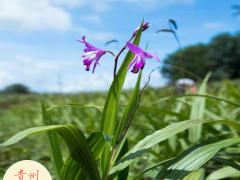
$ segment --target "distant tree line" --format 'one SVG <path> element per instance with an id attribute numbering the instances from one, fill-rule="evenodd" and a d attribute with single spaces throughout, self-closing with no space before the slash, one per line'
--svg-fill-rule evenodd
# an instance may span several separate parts
<path id="1" fill-rule="evenodd" d="M 182 56 L 184 69 L 185 69 L 197 75 L 203 79 L 210 70 L 213 73 L 210 80 L 218 80 L 224 78 L 234 79 L 240 77 L 240 34 L 233 35 L 227 34 L 221 34 L 214 37 L 208 45 L 202 44 L 193 45 L 185 48 L 182 51 Z M 164 77 L 168 78 L 172 82 L 182 77 L 181 71 L 177 70 L 177 69 L 165 64 L 161 71 Z M 164 62 L 170 64 L 180 67 L 180 60 L 181 52 L 177 51 L 167 56 Z M 185 78 L 189 78 L 193 79 L 193 77 L 185 73 Z"/>
<path id="2" fill-rule="evenodd" d="M 22 84 L 14 84 L 10 85 L 3 89 L 5 90 L 1 91 L 1 93 L 8 94 L 26 94 L 30 93 L 30 91 L 28 87 Z"/>

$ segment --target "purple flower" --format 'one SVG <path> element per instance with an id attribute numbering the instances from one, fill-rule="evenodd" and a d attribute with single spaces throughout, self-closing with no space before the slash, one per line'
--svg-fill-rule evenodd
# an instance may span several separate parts
<path id="1" fill-rule="evenodd" d="M 133 70 L 132 68 L 131 72 L 136 73 L 138 73 L 139 69 L 143 69 L 145 65 L 146 61 L 145 58 L 149 58 L 150 59 L 154 58 L 160 62 L 161 62 L 159 58 L 156 56 L 157 52 L 155 54 L 151 54 L 144 51 L 142 49 L 135 45 L 128 42 L 127 41 L 127 46 L 131 52 L 135 54 L 135 56 L 131 63 L 130 64 L 127 70 L 129 70 L 134 63 Z"/>
<path id="2" fill-rule="evenodd" d="M 144 23 L 142 26 L 142 31 L 144 31 L 150 27 L 150 25 L 147 21 L 147 23 Z M 139 27 L 135 29 L 133 33 L 133 35 L 134 37 L 137 33 L 140 27 Z"/>
<path id="3" fill-rule="evenodd" d="M 98 62 L 101 57 L 106 53 L 106 51 L 95 47 L 89 43 L 85 41 L 85 35 L 84 37 L 83 35 L 82 40 L 76 40 L 78 41 L 85 44 L 86 48 L 82 51 L 84 51 L 84 55 L 83 53 L 82 56 L 84 59 L 87 55 L 91 55 L 90 57 L 83 60 L 83 64 L 86 65 L 86 71 L 89 71 L 90 69 L 90 65 L 94 62 L 93 70 L 92 73 L 94 73 L 96 66 L 97 65 L 101 65 Z"/>

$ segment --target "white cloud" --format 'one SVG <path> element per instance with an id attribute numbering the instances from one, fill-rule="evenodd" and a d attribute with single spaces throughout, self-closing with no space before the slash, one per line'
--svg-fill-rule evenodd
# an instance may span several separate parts
<path id="1" fill-rule="evenodd" d="M 203 26 L 205 28 L 211 29 L 220 28 L 224 26 L 224 24 L 216 22 L 207 22 L 209 23 L 204 23 Z"/>
<path id="2" fill-rule="evenodd" d="M 46 30 L 52 30 L 65 31 L 71 29 L 72 24 L 71 21 L 71 15 L 67 12 L 62 9 L 62 8 L 51 5 L 48 0 L 0 0 L 0 29 L 12 29 L 17 28 L 17 30 L 33 30 L 37 31 Z"/>
<path id="3" fill-rule="evenodd" d="M 9 73 L 6 72 L 2 70 L 0 70 L 0 87 L 4 87 L 11 84 L 11 83 L 15 81 L 15 77 Z"/>
<path id="4" fill-rule="evenodd" d="M 67 83 L 63 83 L 62 92 L 67 93 L 79 92 L 84 91 L 84 92 L 93 91 L 107 91 L 109 88 L 111 84 L 113 79 L 112 76 L 107 73 L 93 74 L 91 74 L 87 73 L 89 74 L 79 76 L 73 79 L 67 81 Z M 149 86 L 158 87 L 163 86 L 165 83 L 160 73 L 156 70 L 156 71 L 152 73 L 151 78 L 151 82 L 150 80 Z M 126 77 L 125 83 L 124 84 L 123 89 L 131 89 L 135 87 L 135 84 L 137 80 L 138 74 L 134 74 L 130 72 L 129 72 Z M 49 92 L 55 92 L 59 91 L 59 87 L 56 85 L 48 85 L 45 90 Z M 143 87 L 146 83 L 148 79 L 149 72 L 147 70 L 145 73 L 144 71 L 142 78 L 141 87 Z"/>

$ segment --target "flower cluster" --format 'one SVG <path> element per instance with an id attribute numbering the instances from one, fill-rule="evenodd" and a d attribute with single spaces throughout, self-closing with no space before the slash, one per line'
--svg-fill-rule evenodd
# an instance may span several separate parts
<path id="1" fill-rule="evenodd" d="M 84 55 L 83 53 L 82 56 L 84 59 L 87 55 L 91 55 L 90 57 L 83 60 L 83 64 L 86 65 L 86 71 L 89 71 L 90 70 L 90 66 L 94 61 L 94 64 L 92 72 L 94 73 L 95 69 L 97 65 L 100 65 L 99 62 L 98 62 L 101 57 L 105 54 L 106 54 L 106 51 L 95 47 L 89 43 L 85 41 L 85 35 L 84 37 L 83 35 L 82 40 L 76 40 L 78 41 L 85 44 L 86 48 L 82 51 L 84 51 Z"/>
<path id="2" fill-rule="evenodd" d="M 128 70 L 133 66 L 132 70 L 130 71 L 133 73 L 138 73 L 139 71 L 139 69 L 143 69 L 146 63 L 146 58 L 152 59 L 153 58 L 160 62 L 159 58 L 156 56 L 156 52 L 155 54 L 151 54 L 143 50 L 137 46 L 129 42 L 127 42 L 123 49 L 128 48 L 133 54 L 134 52 L 135 56 L 130 64 L 127 69 Z M 83 35 L 82 40 L 76 40 L 84 44 L 86 48 L 82 51 L 84 51 L 84 54 L 81 56 L 84 58 L 89 55 L 91 56 L 83 60 L 83 63 L 86 67 L 86 71 L 89 71 L 90 69 L 91 64 L 94 63 L 92 72 L 93 74 L 97 65 L 101 65 L 99 63 L 100 58 L 109 51 L 104 50 L 97 48 L 89 43 L 85 41 L 85 35 L 84 37 Z M 142 31 L 144 31 L 150 27 L 150 24 L 147 22 L 142 25 Z M 139 27 L 134 30 L 132 38 L 133 37 L 138 33 L 140 27 Z"/>

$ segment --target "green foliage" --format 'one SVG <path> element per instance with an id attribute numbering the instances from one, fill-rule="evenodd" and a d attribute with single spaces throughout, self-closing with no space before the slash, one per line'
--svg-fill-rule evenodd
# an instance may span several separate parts
<path id="1" fill-rule="evenodd" d="M 47 132 L 53 130 L 57 132 L 63 139 L 67 145 L 71 153 L 72 158 L 75 160 L 82 169 L 84 174 L 85 175 L 91 180 L 100 180 L 100 175 L 92 154 L 85 137 L 81 130 L 76 126 L 72 125 L 50 125 L 48 126 L 31 128 L 20 132 L 14 136 L 4 143 L 0 144 L 0 148 L 2 146 L 8 146 L 13 144 L 17 142 L 30 135 L 36 134 L 38 133 Z"/>
<path id="2" fill-rule="evenodd" d="M 108 93 L 85 93 L 78 95 L 41 95 L 16 96 L 12 95 L 0 97 L 0 117 L 9 121 L 2 121 L 0 128 L 1 142 L 9 137 L 6 127 L 11 134 L 21 131 L 3 143 L 0 147 L 13 145 L 7 152 L 12 153 L 20 140 L 24 146 L 27 141 L 38 142 L 38 138 L 31 139 L 31 135 L 43 133 L 48 141 L 50 153 L 46 154 L 49 162 L 49 154 L 52 160 L 51 173 L 55 170 L 54 179 L 69 180 L 109 180 L 116 179 L 120 180 L 135 179 L 192 179 L 201 180 L 205 178 L 240 177 L 235 171 L 239 170 L 240 152 L 239 148 L 240 140 L 240 104 L 239 81 L 207 84 L 210 75 L 209 73 L 199 87 L 198 94 L 174 95 L 173 89 L 155 89 L 151 88 L 140 90 L 142 70 L 139 74 L 133 90 L 127 91 L 121 91 L 127 74 L 126 70 L 134 55 L 128 52 L 111 85 Z M 48 110 L 42 103 L 42 112 L 35 106 L 40 97 L 48 105 Z M 45 153 L 47 148 L 43 146 L 46 139 L 42 137 L 39 148 L 37 145 L 35 150 L 42 149 Z M 5 148 L 0 148 L 1 156 L 0 162 L 5 162 L 9 156 L 1 152 Z M 141 30 L 139 30 L 134 40 L 134 44 L 138 45 L 141 37 Z M 225 167 L 228 172 L 224 175 L 217 171 Z M 62 146 L 63 141 L 67 144 L 68 150 Z M 3 110 L 11 110 L 9 114 Z M 196 52 L 190 48 L 189 52 Z M 3 166 L 4 171 L 8 166 Z M 199 65 L 201 69 L 205 67 Z M 201 46 L 202 50 L 206 47 Z M 26 150 L 25 154 L 30 153 Z M 38 155 L 42 153 L 37 151 Z M 235 170 L 230 169 L 228 165 Z M 15 151 L 19 154 L 19 150 Z M 0 163 L 0 171 L 2 167 Z"/>
<path id="3" fill-rule="evenodd" d="M 220 34 L 212 39 L 210 43 L 206 45 L 202 44 L 193 45 L 185 48 L 182 51 L 182 56 L 184 64 L 184 69 L 188 70 L 188 71 L 192 72 L 202 78 L 204 78 L 206 74 L 210 71 L 214 72 L 213 73 L 210 80 L 219 80 L 223 78 L 227 78 L 234 79 L 240 77 L 240 69 L 239 71 L 240 64 L 239 60 L 240 56 L 240 34 L 235 35 L 225 34 Z M 173 82 L 178 79 L 182 78 L 181 71 L 177 70 L 169 65 L 163 65 L 162 72 L 164 76 L 168 78 Z M 175 65 L 181 67 L 180 63 L 181 51 L 177 51 L 169 55 L 165 60 L 165 63 Z M 186 73 L 185 77 L 193 79 L 194 77 Z"/>
<path id="4" fill-rule="evenodd" d="M 131 160 L 131 164 L 125 165 L 129 168 L 129 174 L 128 179 L 140 179 L 155 178 L 158 173 L 175 157 L 187 150 L 192 146 L 188 139 L 188 135 L 187 131 L 181 131 L 182 126 L 179 122 L 188 124 L 186 120 L 190 118 L 190 113 L 195 100 L 198 98 L 206 99 L 203 119 L 229 119 L 229 123 L 233 123 L 228 126 L 217 123 L 210 123 L 204 124 L 199 142 L 202 143 L 209 140 L 218 141 L 230 138 L 234 138 L 237 134 L 228 127 L 233 127 L 235 122 L 239 122 L 240 115 L 238 108 L 240 107 L 239 94 L 239 81 L 224 81 L 220 83 L 214 83 L 208 84 L 207 92 L 205 95 L 201 94 L 188 94 L 175 96 L 173 89 L 156 89 L 148 88 L 143 94 L 140 107 L 134 116 L 132 123 L 127 136 L 128 140 L 129 148 L 137 146 L 138 142 L 158 130 L 162 131 L 167 127 L 175 126 L 179 133 L 175 135 L 176 139 L 171 139 L 172 135 L 168 137 L 164 135 L 162 137 L 166 139 L 149 148 L 143 154 L 140 150 L 138 158 Z M 94 151 L 104 148 L 104 142 L 110 142 L 111 137 L 104 135 L 99 132 L 99 122 L 102 108 L 106 95 L 105 93 L 84 93 L 76 95 L 32 95 L 8 96 L 0 98 L 0 108 L 2 107 L 0 114 L 0 119 L 8 119 L 8 121 L 2 121 L 0 126 L 1 142 L 13 134 L 33 126 L 41 126 L 41 110 L 38 100 L 43 99 L 46 103 L 49 108 L 47 114 L 51 119 L 53 124 L 74 124 L 80 127 L 85 134 L 89 134 L 87 141 L 94 158 L 99 166 L 99 161 L 102 157 L 102 151 L 95 155 Z M 31 159 L 36 160 L 47 166 L 53 176 L 54 174 L 53 167 L 50 163 L 49 152 L 46 145 L 46 137 L 40 134 L 36 136 L 29 136 L 27 139 L 9 147 L 0 148 L 0 169 L 6 170 L 10 165 L 19 160 L 26 159 Z M 69 180 L 74 178 L 85 179 L 80 167 L 72 157 L 67 158 L 69 153 L 65 146 L 62 146 L 63 141 L 59 138 L 65 166 L 61 173 L 62 178 Z M 218 161 L 214 158 L 201 167 L 206 171 L 195 171 L 189 174 L 186 178 L 197 177 L 201 176 L 206 177 L 222 168 L 230 166 L 231 165 Z M 240 151 L 237 145 L 231 147 L 223 148 L 217 155 L 228 161 L 236 164 L 240 161 L 239 156 Z M 118 120 L 122 119 L 131 96 L 135 93 L 134 91 L 123 91 L 120 100 L 120 106 L 118 109 Z M 229 173 L 224 174 L 218 173 L 217 176 L 227 177 L 231 179 L 234 177 L 240 177 L 237 170 L 230 169 Z M 95 132 L 100 139 L 89 142 L 89 138 L 94 137 Z M 19 157 L 19 152 L 24 155 L 29 157 Z M 9 128 L 8 133 L 4 130 L 10 126 L 15 128 Z M 114 148 L 107 145 L 110 150 Z M 2 105 L 9 103 L 7 107 Z M 60 104 L 58 107 L 53 104 Z M 239 130 L 235 130 L 238 134 Z M 94 144 L 94 148 L 90 147 Z"/>
<path id="5" fill-rule="evenodd" d="M 51 132 L 46 132 L 48 139 L 49 149 L 51 157 L 52 162 L 55 170 L 56 175 L 59 179 L 60 172 L 62 168 L 63 164 L 62 154 L 61 151 L 58 138 L 56 132 L 53 132 L 49 131 Z M 42 104 L 42 117 L 43 123 L 45 126 L 49 125 L 53 125 L 53 123 L 49 116 L 48 115 L 45 107 L 43 103 Z"/>
<path id="6" fill-rule="evenodd" d="M 127 68 L 131 62 L 134 57 L 134 54 L 130 51 L 128 51 L 128 52 L 124 59 L 122 64 L 115 77 L 111 85 L 105 102 L 101 120 L 100 125 L 100 130 L 105 133 L 112 135 L 113 135 L 116 128 L 117 123 L 118 105 L 121 92 L 127 73 Z M 110 158 L 111 153 L 107 147 L 103 153 L 103 158 L 99 160 L 101 165 L 100 164 L 102 174 L 105 179 L 107 176 L 109 166 Z M 142 31 L 142 27 L 144 20 L 142 20 L 139 30 L 132 44 L 139 45 Z"/>
<path id="7" fill-rule="evenodd" d="M 26 94 L 30 93 L 30 91 L 27 86 L 20 84 L 12 84 L 14 85 L 7 86 L 3 91 L 3 93 L 12 94 Z"/>

